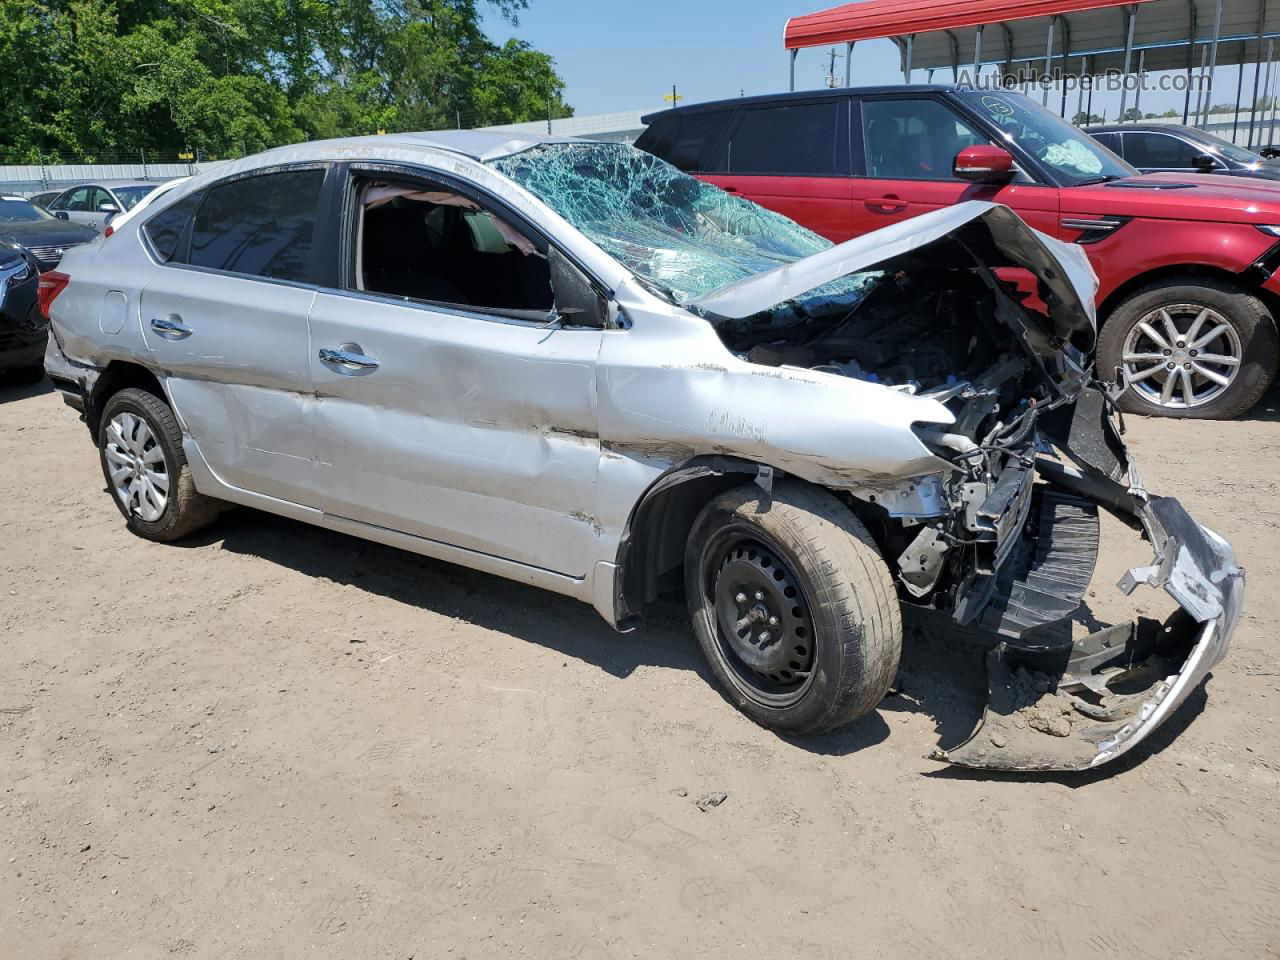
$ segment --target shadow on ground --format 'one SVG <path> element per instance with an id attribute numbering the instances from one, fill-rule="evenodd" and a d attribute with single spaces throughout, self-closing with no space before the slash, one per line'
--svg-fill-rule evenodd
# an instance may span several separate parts
<path id="1" fill-rule="evenodd" d="M 612 630 L 591 607 L 565 597 L 455 565 L 250 509 L 228 511 L 209 531 L 183 542 L 182 546 L 199 547 L 220 542 L 224 550 L 255 556 L 319 579 L 354 587 L 391 600 L 504 633 L 592 665 L 622 679 L 642 665 L 693 671 L 714 687 L 715 683 L 690 630 L 682 598 L 666 598 L 653 606 L 644 629 L 623 635 Z M 984 652 L 973 634 L 958 628 L 944 615 L 904 607 L 904 644 L 902 665 L 895 688 L 876 711 L 834 732 L 806 739 L 782 738 L 794 747 L 822 755 L 847 756 L 885 741 L 891 731 L 882 714 L 907 711 L 926 714 L 933 722 L 941 746 L 951 748 L 966 740 L 981 718 L 986 699 Z M 988 772 L 942 766 L 926 775 L 962 779 L 1049 780 L 1077 788 L 1126 770 L 1167 746 L 1204 707 L 1206 697 L 1202 688 L 1158 731 L 1118 762 L 1084 774 Z"/>
<path id="2" fill-rule="evenodd" d="M 15 371 L 0 371 L 0 403 L 6 403 L 26 399 L 50 392 L 54 389 L 50 380 L 43 375 L 37 380 L 33 380 L 25 372 Z"/>

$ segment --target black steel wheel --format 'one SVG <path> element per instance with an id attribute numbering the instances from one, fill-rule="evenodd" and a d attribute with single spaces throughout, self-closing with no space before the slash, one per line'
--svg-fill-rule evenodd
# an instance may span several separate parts
<path id="1" fill-rule="evenodd" d="M 753 484 L 727 491 L 706 506 L 695 521 L 685 553 L 686 588 L 693 627 L 712 670 L 727 697 L 757 723 L 793 735 L 815 734 L 837 727 L 872 710 L 886 693 L 897 669 L 901 646 L 901 623 L 893 581 L 869 534 L 849 509 L 826 490 L 785 480 L 769 495 Z"/>

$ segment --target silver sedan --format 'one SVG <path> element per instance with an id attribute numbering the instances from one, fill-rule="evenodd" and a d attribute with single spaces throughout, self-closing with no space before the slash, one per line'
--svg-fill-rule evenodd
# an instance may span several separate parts
<path id="1" fill-rule="evenodd" d="M 134 534 L 173 541 L 211 522 L 228 503 L 252 507 L 516 579 L 584 600 L 621 631 L 633 629 L 660 593 L 683 590 L 696 637 L 726 698 L 757 722 L 788 735 L 816 735 L 872 711 L 894 681 L 902 642 L 900 603 L 942 610 L 986 643 L 992 702 L 978 731 L 937 756 L 970 766 L 1072 770 L 1104 763 L 1139 743 L 1198 685 L 1222 654 L 1242 608 L 1243 577 L 1227 544 L 1170 499 L 1147 495 L 1115 429 L 1114 400 L 1124 385 L 1098 383 L 1092 372 L 1094 275 L 1079 250 L 1033 231 L 1006 207 L 968 202 L 835 246 L 781 216 L 692 178 L 626 145 L 472 132 L 351 139 L 280 148 L 187 180 L 103 241 L 69 253 L 61 269 L 42 276 L 40 301 L 53 320 L 46 367 L 67 401 L 85 415 L 113 501 Z M 1164 588 L 1181 606 L 1165 625 L 1138 618 L 1073 641 L 1071 626 L 1097 559 L 1099 506 L 1122 515 L 1152 541 L 1156 555 L 1122 583 Z"/>

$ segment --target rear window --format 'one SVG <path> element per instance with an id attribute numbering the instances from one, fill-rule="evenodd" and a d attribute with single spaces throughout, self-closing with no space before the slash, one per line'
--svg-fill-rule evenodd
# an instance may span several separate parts
<path id="1" fill-rule="evenodd" d="M 726 110 L 673 115 L 657 118 L 635 143 L 638 148 L 655 155 L 683 171 L 707 171 L 719 165 L 709 155 L 718 141 L 732 111 Z"/>
<path id="2" fill-rule="evenodd" d="M 835 176 L 841 174 L 837 148 L 837 132 L 842 101 L 832 100 L 828 102 L 758 108 L 745 111 L 730 141 L 728 151 L 728 169 L 730 173 Z"/>
<path id="3" fill-rule="evenodd" d="M 156 254 L 162 261 L 183 260 L 185 256 L 179 256 L 179 250 L 189 224 L 203 197 L 203 193 L 198 192 L 185 197 L 169 206 L 148 220 L 143 228 Z"/>
<path id="4" fill-rule="evenodd" d="M 194 218 L 188 264 L 266 278 L 305 282 L 312 280 L 312 244 L 319 196 L 325 173 L 323 169 L 307 169 L 251 176 L 213 187 Z"/>

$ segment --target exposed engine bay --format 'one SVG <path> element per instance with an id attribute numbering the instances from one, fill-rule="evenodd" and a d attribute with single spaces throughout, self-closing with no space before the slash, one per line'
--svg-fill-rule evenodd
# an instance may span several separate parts
<path id="1" fill-rule="evenodd" d="M 1165 715 L 1188 690 L 1195 672 L 1220 657 L 1242 601 L 1243 579 L 1226 543 L 1195 523 L 1174 500 L 1148 496 L 1120 440 L 1124 428 L 1114 401 L 1121 388 L 1099 384 L 1088 364 L 1094 329 L 1080 300 L 1064 296 L 1056 263 L 1011 263 L 1001 256 L 998 222 L 988 235 L 962 230 L 768 308 L 734 316 L 708 316 L 726 345 L 748 363 L 849 377 L 944 406 L 954 420 L 949 424 L 918 422 L 911 431 L 937 459 L 940 470 L 905 481 L 840 491 L 874 537 L 899 584 L 901 600 L 946 612 L 988 638 L 989 703 L 983 722 L 963 744 L 937 751 L 937 758 L 964 765 L 1010 769 L 1080 769 L 1107 761 L 1146 735 L 1150 715 Z M 1142 617 L 1073 640 L 1072 620 L 1092 579 L 1099 546 L 1099 507 L 1109 510 L 1154 543 L 1157 561 L 1121 581 L 1126 594 L 1140 582 L 1164 587 L 1183 607 L 1163 624 Z M 1209 603 L 1198 614 L 1196 593 L 1208 589 Z"/>

